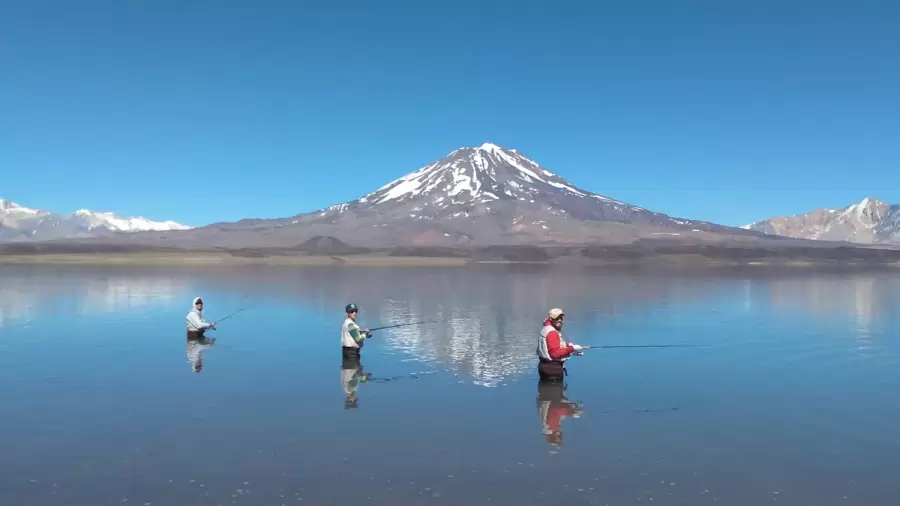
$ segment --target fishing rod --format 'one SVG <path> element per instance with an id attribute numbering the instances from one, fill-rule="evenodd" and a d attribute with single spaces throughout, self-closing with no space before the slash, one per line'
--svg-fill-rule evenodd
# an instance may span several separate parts
<path id="1" fill-rule="evenodd" d="M 252 307 L 253 306 L 249 306 L 240 309 L 212 323 L 216 324 L 237 314 L 243 311 Z"/>
<path id="2" fill-rule="evenodd" d="M 423 324 L 428 323 L 436 323 L 441 320 L 434 320 L 432 321 L 424 321 L 409 323 L 399 324 L 380 327 L 373 328 L 369 329 L 371 333 L 372 332 L 377 330 L 381 330 L 393 328 Z"/>
<path id="3" fill-rule="evenodd" d="M 667 345 L 613 345 L 591 346 L 583 346 L 582 349 L 602 349 L 625 348 L 676 348 L 699 347 L 703 347 L 702 345 L 682 344 L 671 344 Z"/>

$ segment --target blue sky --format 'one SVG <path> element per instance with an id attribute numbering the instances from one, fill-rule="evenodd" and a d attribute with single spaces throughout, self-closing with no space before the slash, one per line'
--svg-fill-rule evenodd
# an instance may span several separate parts
<path id="1" fill-rule="evenodd" d="M 580 187 L 671 215 L 737 225 L 772 216 L 847 205 L 868 196 L 900 204 L 900 2 L 884 1 L 481 1 L 427 2 L 175 1 L 131 2 L 91 0 L 74 2 L 6 1 L 0 11 L 0 197 L 61 213 L 86 208 L 199 225 L 242 218 L 288 216 L 356 198 L 459 147 L 491 142 L 518 150 Z"/>

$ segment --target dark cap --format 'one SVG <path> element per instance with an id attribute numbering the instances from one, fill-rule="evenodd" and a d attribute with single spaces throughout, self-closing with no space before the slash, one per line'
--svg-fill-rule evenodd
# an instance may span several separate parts
<path id="1" fill-rule="evenodd" d="M 356 304 L 352 303 L 351 303 L 346 306 L 345 311 L 346 313 L 357 312 L 358 308 Z"/>

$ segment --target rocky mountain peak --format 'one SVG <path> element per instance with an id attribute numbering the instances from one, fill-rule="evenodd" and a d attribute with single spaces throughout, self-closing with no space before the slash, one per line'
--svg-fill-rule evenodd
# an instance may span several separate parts
<path id="1" fill-rule="evenodd" d="M 750 224 L 744 228 L 769 234 L 796 238 L 820 240 L 844 241 L 867 244 L 900 242 L 900 205 L 891 205 L 872 197 L 867 197 L 858 202 L 840 209 L 821 209 L 798 215 L 773 218 Z"/>

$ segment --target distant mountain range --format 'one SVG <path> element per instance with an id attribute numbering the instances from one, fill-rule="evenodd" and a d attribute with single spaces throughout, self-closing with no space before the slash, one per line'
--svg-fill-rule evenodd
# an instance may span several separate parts
<path id="1" fill-rule="evenodd" d="M 579 188 L 516 151 L 487 143 L 477 147 L 460 148 L 435 161 L 356 199 L 312 212 L 276 219 L 248 219 L 227 223 L 217 223 L 185 231 L 145 232 L 101 240 L 120 244 L 185 248 L 294 248 L 311 243 L 316 251 L 324 252 L 323 245 L 332 245 L 342 251 L 357 248 L 466 248 L 499 245 L 547 245 L 630 244 L 639 239 L 667 239 L 673 241 L 725 241 L 733 239 L 753 240 L 766 237 L 763 233 L 701 221 L 669 216 Z"/>
<path id="2" fill-rule="evenodd" d="M 822 217 L 798 219 L 796 225 L 781 224 L 787 219 L 774 219 L 740 228 L 666 215 L 580 188 L 516 151 L 487 143 L 477 147 L 464 147 L 356 199 L 314 211 L 284 218 L 239 220 L 192 228 L 172 222 L 157 223 L 139 218 L 118 218 L 110 214 L 90 213 L 97 223 L 77 212 L 67 217 L 37 216 L 43 211 L 29 210 L 8 203 L 1 233 L 16 235 L 17 241 L 0 249 L 8 253 L 194 250 L 250 257 L 285 255 L 343 256 L 370 253 L 395 256 L 467 257 L 478 260 L 516 260 L 539 261 L 563 258 L 605 262 L 635 262 L 663 258 L 677 262 L 766 263 L 769 259 L 851 264 L 858 262 L 900 263 L 900 252 L 846 247 L 850 236 L 863 243 L 865 229 L 882 240 L 892 237 L 897 208 L 870 199 L 841 211 L 820 212 Z M 821 233 L 802 232 L 821 222 Z"/>
<path id="3" fill-rule="evenodd" d="M 191 227 L 170 221 L 162 222 L 155 222 L 142 217 L 121 217 L 109 212 L 97 212 L 81 209 L 67 215 L 61 215 L 38 209 L 27 208 L 5 199 L 0 199 L 0 242 L 35 241 L 103 236 L 119 233 L 129 233 L 147 231 L 191 230 Z"/>
<path id="4" fill-rule="evenodd" d="M 866 198 L 859 202 L 841 209 L 818 209 L 805 214 L 786 217 L 778 217 L 750 224 L 743 228 L 769 234 L 795 238 L 815 240 L 842 241 L 863 244 L 900 244 L 900 205 L 890 205 L 873 198 Z"/>

